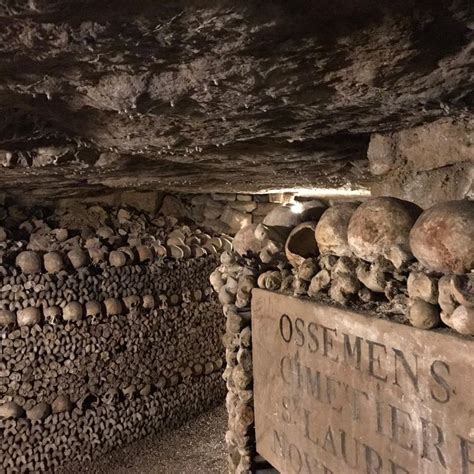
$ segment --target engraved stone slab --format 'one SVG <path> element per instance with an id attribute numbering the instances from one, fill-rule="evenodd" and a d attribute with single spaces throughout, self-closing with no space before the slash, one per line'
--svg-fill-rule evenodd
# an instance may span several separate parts
<path id="1" fill-rule="evenodd" d="M 474 473 L 474 339 L 459 337 L 445 331 L 425 331 L 349 311 L 260 290 L 254 290 L 252 302 L 252 327 L 257 451 L 283 473 L 313 474 L 378 473 L 397 474 Z"/>

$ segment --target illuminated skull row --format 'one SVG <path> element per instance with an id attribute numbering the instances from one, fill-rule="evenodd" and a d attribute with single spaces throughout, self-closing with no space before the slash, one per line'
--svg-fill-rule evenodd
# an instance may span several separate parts
<path id="1" fill-rule="evenodd" d="M 282 270 L 278 279 L 275 270 L 269 270 L 259 281 L 259 287 L 273 289 L 281 279 L 281 290 L 291 289 L 295 295 L 309 294 L 314 297 L 321 289 L 329 288 L 329 295 L 338 302 L 344 303 L 354 294 L 363 301 L 369 301 L 374 293 L 384 293 L 390 302 L 396 300 L 400 312 L 407 312 L 410 322 L 415 326 L 428 329 L 437 325 L 442 321 L 462 334 L 474 334 L 473 284 L 474 254 L 474 203 L 470 201 L 455 201 L 438 204 L 425 211 L 412 203 L 391 197 L 377 197 L 361 203 L 339 203 L 325 210 L 319 207 L 309 221 L 289 206 L 281 206 L 270 213 L 261 224 L 245 228 L 235 237 L 234 248 L 242 255 L 248 252 L 259 255 L 261 261 L 274 269 L 277 262 L 286 260 L 294 269 L 291 275 Z M 408 276 L 409 305 L 405 304 L 406 280 Z M 449 285 L 443 278 L 437 283 L 442 273 L 449 277 Z"/>
<path id="2" fill-rule="evenodd" d="M 353 256 L 368 262 L 373 262 L 382 257 L 391 262 L 395 268 L 401 268 L 414 257 L 429 271 L 461 274 L 470 272 L 474 267 L 474 201 L 453 201 L 436 205 L 424 212 L 415 204 L 392 197 L 380 197 L 368 200 L 360 205 L 356 203 L 339 203 L 325 210 L 317 221 L 303 222 L 295 217 L 288 219 L 289 208 L 284 206 L 286 221 L 282 219 L 276 225 L 268 227 L 265 237 L 270 238 L 278 234 L 289 235 L 286 241 L 287 256 L 290 263 L 298 267 L 308 255 L 329 254 L 339 257 L 349 257 Z M 275 225 L 278 221 L 273 217 L 270 222 Z M 314 243 L 310 232 L 314 228 Z"/>

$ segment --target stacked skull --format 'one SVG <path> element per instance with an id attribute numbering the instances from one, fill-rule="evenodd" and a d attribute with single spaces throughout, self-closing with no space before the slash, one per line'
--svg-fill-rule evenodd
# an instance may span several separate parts
<path id="1" fill-rule="evenodd" d="M 224 354 L 221 342 L 224 324 L 219 304 L 209 284 L 209 275 L 218 264 L 219 255 L 231 244 L 226 236 L 210 235 L 190 223 L 180 224 L 176 219 L 165 216 L 150 216 L 131 209 L 126 212 L 92 206 L 84 216 L 99 215 L 98 223 L 89 222 L 83 226 L 76 214 L 59 211 L 48 218 L 26 220 L 27 211 L 22 217 L 21 229 L 14 223 L 6 225 L 4 258 L 0 263 L 0 435 L 0 472 L 28 472 L 55 471 L 66 461 L 84 462 L 122 444 L 182 423 L 190 417 L 220 402 L 224 396 L 224 385 L 221 378 Z M 179 258 L 173 257 L 171 244 L 180 250 Z M 124 258 L 114 260 L 115 251 Z"/>

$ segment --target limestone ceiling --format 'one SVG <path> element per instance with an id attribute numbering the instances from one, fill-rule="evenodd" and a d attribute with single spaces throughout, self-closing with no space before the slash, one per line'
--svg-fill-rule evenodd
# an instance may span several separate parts
<path id="1" fill-rule="evenodd" d="M 346 182 L 365 184 L 369 178 L 366 156 L 370 134 L 411 127 L 443 116 L 472 117 L 474 7 L 471 1 L 282 1 L 185 1 L 3 0 L 0 5 L 0 150 L 0 186 L 48 195 L 98 191 L 105 187 L 140 187 L 189 190 L 254 190 L 323 184 L 336 186 Z"/>

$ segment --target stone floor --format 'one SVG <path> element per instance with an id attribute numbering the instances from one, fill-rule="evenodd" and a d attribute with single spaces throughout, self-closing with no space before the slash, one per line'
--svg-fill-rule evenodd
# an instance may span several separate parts
<path id="1" fill-rule="evenodd" d="M 224 406 L 219 406 L 189 422 L 185 425 L 171 432 L 165 437 L 149 437 L 112 452 L 101 459 L 93 462 L 79 465 L 73 465 L 61 471 L 61 474 L 91 473 L 100 474 L 225 474 L 227 470 L 225 435 L 227 423 L 227 415 Z"/>

